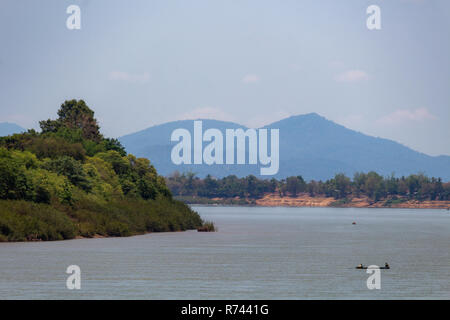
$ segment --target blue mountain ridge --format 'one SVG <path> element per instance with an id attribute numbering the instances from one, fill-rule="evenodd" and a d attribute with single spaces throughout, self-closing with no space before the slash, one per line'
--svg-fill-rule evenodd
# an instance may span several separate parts
<path id="1" fill-rule="evenodd" d="M 26 131 L 25 129 L 13 123 L 3 122 L 4 123 L 0 123 L 0 136 L 6 136 L 11 135 L 16 133 L 20 133 Z"/>
<path id="2" fill-rule="evenodd" d="M 423 173 L 431 176 L 440 177 L 446 181 L 450 181 L 450 156 L 430 156 L 413 150 L 401 144 L 391 140 L 369 136 L 335 123 L 315 113 L 293 116 L 263 127 L 267 129 L 280 129 L 280 163 L 279 172 L 274 176 L 260 176 L 259 165 L 174 165 L 171 160 L 171 151 L 176 142 L 170 142 L 171 133 L 178 128 L 184 128 L 191 132 L 193 138 L 193 120 L 175 121 L 159 125 L 119 138 L 127 151 L 139 157 L 149 158 L 159 172 L 164 175 L 169 175 L 175 171 L 184 172 L 192 171 L 201 177 L 211 174 L 216 177 L 221 177 L 234 174 L 240 177 L 251 174 L 263 178 L 284 178 L 290 176 L 302 175 L 306 180 L 323 180 L 331 178 L 337 173 L 343 173 L 351 177 L 357 172 L 375 171 L 385 176 L 393 174 L 399 176 L 417 173 Z M 247 128 L 236 123 L 213 120 L 202 120 L 204 130 L 214 128 L 221 130 L 225 137 L 225 129 Z"/>

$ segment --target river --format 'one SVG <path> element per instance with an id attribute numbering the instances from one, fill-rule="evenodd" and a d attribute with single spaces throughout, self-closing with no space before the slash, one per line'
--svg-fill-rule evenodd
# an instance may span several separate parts
<path id="1" fill-rule="evenodd" d="M 200 233 L 193 231 L 170 233 L 156 233 L 126 238 L 87 239 L 51 242 L 15 243 L 0 243 L 0 299 L 432 299 L 450 299 L 450 212 L 445 210 L 402 209 L 219 207 L 194 207 L 204 219 L 214 221 L 219 230 L 214 233 Z M 369 290 L 366 284 L 369 274 L 364 270 L 355 270 L 357 264 L 382 266 L 386 261 L 390 264 L 391 270 L 381 270 L 381 289 Z M 66 285 L 66 267 L 77 264 L 81 270 L 81 290 L 67 290 Z"/>

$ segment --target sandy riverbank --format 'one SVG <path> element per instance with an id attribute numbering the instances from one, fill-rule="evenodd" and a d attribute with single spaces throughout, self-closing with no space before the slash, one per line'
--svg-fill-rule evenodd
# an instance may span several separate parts
<path id="1" fill-rule="evenodd" d="M 255 201 L 257 206 L 283 206 L 306 207 L 358 207 L 363 208 L 367 207 L 378 208 L 388 207 L 393 208 L 412 208 L 435 209 L 445 209 L 450 208 L 450 201 L 425 201 L 411 200 L 393 201 L 383 200 L 375 202 L 366 197 L 349 199 L 349 201 L 341 201 L 337 200 L 332 197 L 311 197 L 308 195 L 300 195 L 296 197 L 281 197 L 276 194 L 267 194 L 262 198 Z"/>
<path id="2" fill-rule="evenodd" d="M 424 201 L 412 200 L 398 198 L 394 199 L 384 199 L 376 202 L 366 197 L 353 197 L 355 198 L 337 200 L 332 197 L 316 196 L 312 197 L 308 194 L 301 194 L 295 197 L 287 196 L 282 197 L 277 193 L 267 194 L 262 198 L 258 199 L 243 199 L 237 197 L 232 199 L 220 198 L 200 198 L 204 201 L 198 203 L 204 204 L 227 205 L 252 205 L 270 207 L 345 207 L 368 208 L 407 208 L 430 209 L 446 209 L 450 208 L 450 201 L 432 201 L 428 200 Z M 196 199 L 193 198 L 186 202 L 193 204 L 196 203 Z M 205 204 L 205 200 L 209 202 Z"/>

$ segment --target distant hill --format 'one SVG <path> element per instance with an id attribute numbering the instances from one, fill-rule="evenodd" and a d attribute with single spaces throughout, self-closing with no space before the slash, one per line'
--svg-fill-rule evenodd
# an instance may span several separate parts
<path id="1" fill-rule="evenodd" d="M 157 170 L 163 175 L 168 175 L 177 170 L 181 172 L 192 171 L 203 177 L 209 174 L 219 177 L 235 174 L 239 176 L 245 176 L 249 174 L 258 175 L 259 171 L 258 167 L 254 165 L 215 165 L 211 166 L 207 165 L 176 165 L 171 162 L 171 151 L 173 146 L 178 143 L 170 141 L 171 135 L 174 130 L 180 128 L 184 128 L 190 131 L 193 138 L 193 120 L 184 120 L 182 121 L 176 121 L 148 128 L 142 131 L 119 138 L 119 140 L 129 153 L 134 154 L 139 157 L 144 157 L 145 154 L 151 155 L 150 160 Z M 240 128 L 247 129 L 246 127 L 235 123 L 213 120 L 202 120 L 203 124 L 203 131 L 212 128 L 220 129 L 224 134 L 226 129 L 236 129 Z"/>
<path id="2" fill-rule="evenodd" d="M 288 176 L 301 175 L 307 180 L 328 179 L 338 173 L 344 173 L 350 177 L 356 172 L 362 172 L 375 171 L 383 175 L 389 175 L 393 173 L 397 176 L 407 175 L 422 172 L 430 176 L 441 177 L 446 181 L 450 180 L 450 156 L 442 156 L 434 157 L 413 150 L 394 141 L 370 136 L 349 129 L 335 123 L 315 113 L 294 116 L 271 124 L 263 128 L 280 130 L 280 168 L 276 178 L 284 178 Z M 119 138 L 126 150 L 140 157 L 148 157 L 162 175 L 168 175 L 176 170 L 181 171 L 192 171 L 201 176 L 208 174 L 218 177 L 234 174 L 238 176 L 245 176 L 249 174 L 259 175 L 259 167 L 254 165 L 173 165 L 170 155 L 172 147 L 176 144 L 170 141 L 171 132 L 178 128 L 185 128 L 193 134 L 193 120 L 186 120 L 167 123 L 149 128 L 142 131 Z M 212 120 L 203 120 L 204 131 L 208 128 L 216 128 L 224 132 L 226 128 L 247 128 L 235 123 Z M 271 176 L 262 176 L 267 178 Z"/>
<path id="3" fill-rule="evenodd" d="M 26 131 L 25 129 L 15 124 L 11 123 L 3 122 L 5 123 L 0 123 L 0 136 L 6 136 L 11 135 L 16 133 L 20 133 Z"/>

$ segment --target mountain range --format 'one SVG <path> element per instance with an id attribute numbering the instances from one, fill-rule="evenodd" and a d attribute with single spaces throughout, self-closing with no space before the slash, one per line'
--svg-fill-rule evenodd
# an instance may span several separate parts
<path id="1" fill-rule="evenodd" d="M 369 136 L 349 129 L 333 122 L 315 113 L 293 116 L 263 127 L 265 129 L 279 129 L 280 134 L 279 151 L 280 160 L 278 173 L 274 176 L 260 176 L 264 178 L 284 178 L 290 176 L 302 175 L 306 180 L 323 180 L 331 178 L 337 173 L 344 173 L 351 178 L 355 172 L 364 172 L 375 171 L 380 174 L 400 176 L 418 173 L 423 173 L 429 176 L 440 177 L 446 181 L 450 181 L 450 156 L 430 156 L 413 150 L 401 144 L 391 140 Z M 169 175 L 175 171 L 184 172 L 191 171 L 202 177 L 210 174 L 216 177 L 221 177 L 234 174 L 240 177 L 252 174 L 259 177 L 259 165 L 209 165 L 205 164 L 197 165 L 174 165 L 171 160 L 171 149 L 179 142 L 171 142 L 171 135 L 174 130 L 180 128 L 187 129 L 193 137 L 193 120 L 181 120 L 154 126 L 138 132 L 124 136 L 119 139 L 127 151 L 139 157 L 149 158 L 160 173 L 164 175 Z M 204 133 L 205 129 L 214 128 L 218 129 L 225 134 L 225 129 L 247 128 L 236 123 L 213 120 L 202 120 Z M 209 143 L 204 142 L 204 146 Z"/>
<path id="2" fill-rule="evenodd" d="M 25 129 L 15 124 L 6 122 L 2 122 L 4 123 L 0 123 L 0 136 L 6 136 L 11 135 L 16 133 L 20 133 L 26 131 Z"/>

